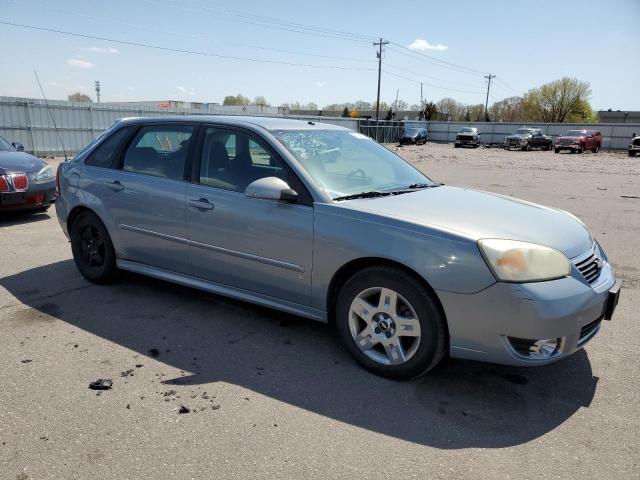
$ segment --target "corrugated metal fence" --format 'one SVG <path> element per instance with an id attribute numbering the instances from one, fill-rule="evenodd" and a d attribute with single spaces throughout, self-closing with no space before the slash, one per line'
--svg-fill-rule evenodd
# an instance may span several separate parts
<path id="1" fill-rule="evenodd" d="M 37 154 L 62 155 L 62 148 L 54 127 L 53 116 L 67 153 L 73 155 L 114 123 L 117 119 L 135 116 L 158 116 L 177 115 L 230 114 L 264 116 L 261 112 L 249 110 L 230 111 L 229 106 L 219 112 L 204 112 L 200 109 L 148 109 L 115 104 L 91 104 L 60 101 L 49 101 L 50 113 L 43 100 L 6 97 L 0 97 L 0 135 L 10 141 L 17 141 L 23 144 L 26 150 Z M 427 127 L 430 141 L 443 142 L 453 142 L 457 131 L 464 126 L 477 127 L 482 134 L 482 142 L 492 144 L 501 143 L 506 135 L 523 125 L 515 123 L 385 121 L 337 117 L 289 115 L 290 118 L 342 126 L 367 135 L 383 143 L 397 142 L 405 127 Z M 625 149 L 633 133 L 640 133 L 640 124 L 527 124 L 527 126 L 541 128 L 547 134 L 555 137 L 568 129 L 587 128 L 600 130 L 604 138 L 603 149 Z"/>

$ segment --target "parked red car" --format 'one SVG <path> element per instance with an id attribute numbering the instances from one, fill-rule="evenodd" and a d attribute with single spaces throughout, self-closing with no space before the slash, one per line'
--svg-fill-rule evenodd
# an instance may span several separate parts
<path id="1" fill-rule="evenodd" d="M 572 153 L 582 153 L 586 150 L 590 150 L 594 153 L 598 152 L 602 143 L 602 136 L 599 131 L 591 130 L 569 130 L 563 135 L 556 138 L 554 144 L 554 149 L 555 153 L 559 153 L 562 150 L 568 150 Z"/>

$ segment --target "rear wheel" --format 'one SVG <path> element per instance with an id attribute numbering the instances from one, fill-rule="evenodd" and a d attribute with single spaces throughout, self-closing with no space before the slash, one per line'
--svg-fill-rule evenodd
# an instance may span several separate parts
<path id="1" fill-rule="evenodd" d="M 72 251 L 75 263 L 81 274 L 88 280 L 95 283 L 107 283 L 112 281 L 117 277 L 117 272 L 115 252 L 109 234 L 100 219 L 94 214 L 90 212 L 82 212 L 73 223 L 70 233 Z"/>
<path id="2" fill-rule="evenodd" d="M 600 148 L 600 144 L 597 144 L 592 150 L 593 153 L 598 153 Z"/>
<path id="3" fill-rule="evenodd" d="M 350 278 L 340 291 L 336 308 L 336 325 L 343 343 L 358 362 L 370 371 L 383 376 L 396 379 L 410 379 L 422 375 L 437 365 L 446 353 L 446 325 L 443 315 L 431 293 L 414 277 L 396 268 L 380 266 L 365 269 Z"/>

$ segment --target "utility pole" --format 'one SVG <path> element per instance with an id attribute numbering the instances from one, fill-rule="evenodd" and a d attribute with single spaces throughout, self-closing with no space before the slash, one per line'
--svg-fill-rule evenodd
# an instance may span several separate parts
<path id="1" fill-rule="evenodd" d="M 421 117 L 419 118 L 424 119 L 424 110 L 425 110 L 423 98 L 423 82 L 420 82 L 420 99 Z"/>
<path id="2" fill-rule="evenodd" d="M 397 89 L 396 97 L 394 106 L 394 110 L 397 114 L 398 108 L 398 103 L 399 89 Z"/>
<path id="3" fill-rule="evenodd" d="M 488 81 L 487 90 L 486 100 L 485 105 L 485 121 L 489 121 L 488 109 L 489 91 L 490 93 L 491 80 L 497 76 L 495 75 L 489 74 L 484 76 Z"/>
<path id="4" fill-rule="evenodd" d="M 94 83 L 95 90 L 96 94 L 97 103 L 100 103 L 100 81 L 98 80 L 97 79 Z"/>
<path id="5" fill-rule="evenodd" d="M 382 46 L 390 43 L 388 41 L 384 41 L 381 37 L 379 42 L 374 42 L 373 45 L 380 47 L 377 53 L 378 63 L 378 81 L 377 90 L 376 113 L 376 123 L 379 119 L 379 108 L 380 96 L 381 74 L 382 48 Z"/>

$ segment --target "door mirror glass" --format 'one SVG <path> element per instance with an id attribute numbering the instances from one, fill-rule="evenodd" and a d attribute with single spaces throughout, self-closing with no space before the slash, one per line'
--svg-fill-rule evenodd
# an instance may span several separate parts
<path id="1" fill-rule="evenodd" d="M 277 177 L 266 177 L 254 181 L 247 186 L 245 190 L 245 196 L 253 198 L 258 198 L 270 200 L 279 200 L 294 203 L 297 201 L 298 194 L 283 180 Z"/>
<path id="2" fill-rule="evenodd" d="M 20 152 L 24 151 L 24 145 L 19 142 L 12 142 L 12 145 L 16 150 Z"/>

